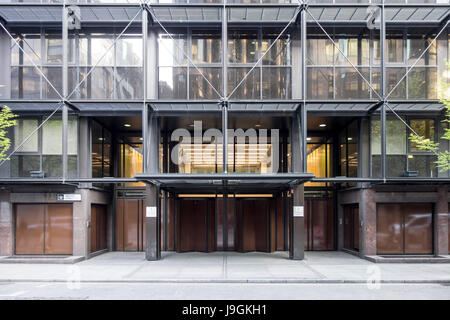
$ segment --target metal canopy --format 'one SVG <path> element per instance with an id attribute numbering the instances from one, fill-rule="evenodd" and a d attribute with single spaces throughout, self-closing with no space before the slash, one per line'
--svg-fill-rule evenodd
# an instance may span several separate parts
<path id="1" fill-rule="evenodd" d="M 335 116 L 358 115 L 365 115 L 372 111 L 378 112 L 380 108 L 376 106 L 377 101 L 362 101 L 358 102 L 350 101 L 334 101 L 333 100 L 316 102 L 309 100 L 306 104 L 308 113 L 317 114 L 322 114 Z M 142 101 L 133 102 L 127 101 L 120 102 L 92 101 L 73 101 L 72 104 L 78 109 L 81 115 L 94 115 L 113 116 L 132 113 L 140 115 L 142 111 Z M 296 100 L 274 101 L 239 101 L 229 103 L 229 112 L 264 112 L 270 113 L 274 112 L 288 115 L 296 112 L 301 102 Z M 206 102 L 202 101 L 159 101 L 157 102 L 148 102 L 154 112 L 168 114 L 172 113 L 207 112 L 221 112 L 221 104 L 211 101 Z M 434 112 L 439 113 L 443 111 L 445 107 L 442 103 L 437 102 L 428 102 L 406 101 L 392 101 L 389 103 L 394 111 L 411 113 L 418 112 Z M 6 101 L 2 102 L 10 107 L 13 112 L 24 113 L 52 112 L 59 101 Z"/>
<path id="2" fill-rule="evenodd" d="M 169 24 L 204 23 L 220 24 L 222 19 L 222 12 L 224 5 L 205 3 L 207 4 L 151 4 L 152 12 L 161 23 Z M 295 4 L 275 4 L 269 5 L 255 4 L 251 5 L 245 4 L 224 4 L 228 11 L 228 23 L 233 24 L 265 23 L 272 24 L 285 24 L 292 19 L 299 7 Z M 438 5 L 409 5 L 385 6 L 386 24 L 440 24 L 450 13 L 450 7 Z M 61 6 L 52 4 L 33 5 L 22 4 L 18 5 L 0 5 L 0 15 L 8 24 L 61 23 Z M 100 4 L 78 4 L 81 10 L 81 21 L 88 24 L 127 23 L 140 9 L 139 5 L 121 4 L 114 5 Z M 367 11 L 367 5 L 341 5 L 337 4 L 332 6 L 317 4 L 310 4 L 308 10 L 319 22 L 324 24 L 349 23 L 365 24 L 369 15 Z M 308 23 L 313 24 L 314 20 L 308 16 Z M 134 23 L 139 23 L 142 19 L 138 17 Z"/>
<path id="3" fill-rule="evenodd" d="M 210 192 L 213 190 L 221 190 L 225 189 L 230 190 L 257 190 L 269 189 L 273 191 L 275 189 L 285 190 L 295 185 L 301 184 L 310 180 L 315 176 L 311 173 L 288 173 L 266 174 L 178 174 L 174 173 L 170 174 L 146 174 L 142 173 L 135 176 L 137 180 L 156 185 L 167 190 L 173 189 L 179 192 L 184 189 L 191 191 L 204 190 Z"/>
<path id="4" fill-rule="evenodd" d="M 419 6 L 415 7 L 409 6 L 385 7 L 385 11 L 386 23 L 406 23 L 408 24 L 415 23 L 437 24 L 444 20 L 450 13 L 450 8 L 447 6 L 439 6 L 432 5 L 428 6 Z M 332 7 L 310 7 L 309 12 L 321 23 L 366 23 L 369 16 L 367 12 L 367 7 L 362 7 L 342 6 L 336 5 Z M 307 22 L 313 22 L 313 18 L 309 17 Z"/>
<path id="5" fill-rule="evenodd" d="M 141 115 L 142 111 L 142 102 L 98 102 L 93 101 L 89 102 L 76 102 L 72 103 L 75 108 L 79 109 L 80 114 L 84 116 L 91 115 L 113 116 L 123 114 L 131 115 L 132 114 Z M 14 101 L 15 102 L 5 101 L 4 104 L 8 105 L 13 112 L 22 113 L 28 113 L 51 112 L 55 109 L 55 107 L 60 102 L 56 101 Z"/>
<path id="6" fill-rule="evenodd" d="M 228 108 L 229 112 L 295 112 L 300 102 L 294 101 L 293 100 L 279 101 L 261 100 L 263 101 L 229 101 Z M 157 112 L 194 112 L 198 111 L 221 112 L 222 108 L 218 102 L 178 101 L 169 101 L 165 102 L 157 101 L 149 103 L 153 110 Z"/>
<path id="7" fill-rule="evenodd" d="M 229 8 L 228 22 L 231 23 L 241 22 L 248 23 L 255 22 L 259 23 L 263 22 L 272 23 L 282 23 L 286 24 L 293 18 L 296 13 L 297 9 L 296 7 L 264 7 L 251 6 L 247 7 L 235 7 Z"/>
<path id="8" fill-rule="evenodd" d="M 334 103 L 331 101 L 329 102 L 307 102 L 307 109 L 308 113 L 319 114 L 323 114 L 336 116 L 343 115 L 366 115 L 372 111 L 379 112 L 381 108 L 378 106 L 376 101 L 354 102 L 338 102 Z M 430 112 L 440 113 L 444 110 L 445 106 L 438 102 L 413 102 L 405 100 L 406 101 L 393 101 L 389 103 L 394 111 L 411 113 Z"/>
<path id="9" fill-rule="evenodd" d="M 62 18 L 62 11 L 61 6 L 31 5 L 23 5 L 19 6 L 13 5 L 11 6 L 0 6 L 0 16 L 9 24 L 18 24 L 18 25 L 38 23 L 45 24 L 61 24 Z M 137 13 L 140 9 L 139 7 L 119 6 L 108 7 L 104 6 L 79 6 L 81 11 L 81 22 L 90 24 L 91 23 L 128 23 Z M 141 18 L 137 17 L 133 22 L 137 24 L 141 22 Z"/>
<path id="10" fill-rule="evenodd" d="M 221 23 L 221 8 L 215 7 L 192 7 L 188 6 L 184 7 L 180 7 L 153 7 L 153 12 L 158 20 L 162 23 L 205 23 L 203 22 L 212 23 L 210 22 Z"/>

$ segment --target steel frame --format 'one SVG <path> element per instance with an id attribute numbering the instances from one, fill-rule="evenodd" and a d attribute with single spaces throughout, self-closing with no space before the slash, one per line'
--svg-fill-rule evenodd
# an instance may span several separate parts
<path id="1" fill-rule="evenodd" d="M 294 16 L 283 29 L 276 39 L 280 38 L 290 25 L 296 22 L 300 14 L 302 53 L 302 98 L 299 104 L 301 115 L 302 148 L 303 172 L 307 172 L 306 162 L 307 104 L 306 44 L 307 26 L 313 22 L 306 20 L 306 14 L 310 15 L 318 27 L 329 37 L 336 49 L 340 52 L 379 99 L 375 101 L 371 100 L 375 107 L 381 106 L 381 156 L 382 182 L 393 181 L 411 181 L 415 179 L 386 178 L 386 107 L 406 125 L 408 129 L 417 134 L 388 103 L 389 96 L 428 50 L 432 44 L 447 27 L 450 21 L 448 16 L 437 35 L 391 91 L 386 95 L 385 62 L 385 52 L 384 48 L 386 35 L 385 7 L 420 7 L 420 4 L 385 4 L 383 0 L 381 4 L 372 4 L 380 7 L 381 11 L 380 27 L 381 65 L 381 73 L 380 94 L 376 91 L 358 69 L 339 48 L 319 22 L 314 17 L 309 10 L 309 7 L 319 7 L 336 6 L 336 4 L 309 4 L 297 0 L 299 4 L 258 4 L 258 6 L 293 7 L 298 8 Z M 52 113 L 28 136 L 19 145 L 8 157 L 12 155 L 56 113 L 62 108 L 62 116 L 63 120 L 62 133 L 63 144 L 62 159 L 63 173 L 62 180 L 56 179 L 38 179 L 42 181 L 58 181 L 63 183 L 71 181 L 82 181 L 78 179 L 67 179 L 67 147 L 68 107 L 77 110 L 75 102 L 69 100 L 73 94 L 83 83 L 120 38 L 134 22 L 138 16 L 142 13 L 143 64 L 144 72 L 143 80 L 144 96 L 142 100 L 143 105 L 142 112 L 144 148 L 144 173 L 148 173 L 147 158 L 149 145 L 148 136 L 148 121 L 150 104 L 147 98 L 147 41 L 148 21 L 156 22 L 170 37 L 170 34 L 154 13 L 152 7 L 161 7 L 186 6 L 186 4 L 149 4 L 149 0 L 136 4 L 124 4 L 127 6 L 134 7 L 139 5 L 140 9 L 123 30 L 114 40 L 112 44 L 78 84 L 72 92 L 68 94 L 67 70 L 68 66 L 67 56 L 68 36 L 65 0 L 62 4 L 45 4 L 62 7 L 62 17 L 63 65 L 62 70 L 63 92 L 59 93 L 45 75 L 43 71 L 33 62 L 34 67 L 40 72 L 44 79 L 60 97 L 60 101 Z M 227 77 L 226 45 L 228 20 L 226 8 L 231 7 L 249 6 L 246 4 L 225 4 L 189 4 L 189 6 L 209 6 L 222 8 L 222 69 L 223 93 L 219 93 L 186 53 L 182 50 L 187 59 L 219 96 L 217 103 L 222 106 L 222 127 L 227 129 L 229 100 L 238 87 L 244 82 L 247 77 L 258 65 L 264 56 L 276 42 L 271 45 L 233 90 L 228 94 L 226 82 Z M 227 175 L 227 134 L 223 134 L 223 173 Z M 339 4 L 339 7 L 366 7 L 370 4 Z M 109 178 L 94 179 L 98 183 L 105 179 L 105 184 L 115 180 Z M 15 41 L 1 20 L 0 25 L 11 38 Z M 342 178 L 332 178 L 326 182 L 342 182 Z M 78 4 L 82 6 L 104 6 L 104 4 Z M 365 181 L 378 181 L 377 179 L 361 178 Z M 123 6 L 123 4 L 108 4 L 108 6 L 114 5 Z M 316 177 L 313 181 L 323 181 Z M 345 181 L 354 181 L 347 177 Z M 30 5 L 18 3 L 13 5 Z M 0 179 L 0 183 L 8 180 Z M 122 182 L 127 179 L 117 179 Z M 4 164 L 5 160 L 0 163 L 0 166 Z M 424 7 L 431 6 L 424 3 Z M 21 49 L 25 55 L 25 50 Z"/>

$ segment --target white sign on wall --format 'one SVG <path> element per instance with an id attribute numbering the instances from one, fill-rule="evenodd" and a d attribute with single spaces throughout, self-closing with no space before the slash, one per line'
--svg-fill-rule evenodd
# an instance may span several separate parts
<path id="1" fill-rule="evenodd" d="M 66 201 L 81 201 L 81 194 L 58 194 L 57 196 L 57 200 Z"/>
<path id="2" fill-rule="evenodd" d="M 157 211 L 155 206 L 147 206 L 146 209 L 146 217 L 153 218 L 151 217 L 156 218 L 157 216 Z"/>
<path id="3" fill-rule="evenodd" d="M 304 207 L 302 206 L 294 206 L 294 211 L 293 213 L 294 217 L 303 217 L 304 215 Z"/>

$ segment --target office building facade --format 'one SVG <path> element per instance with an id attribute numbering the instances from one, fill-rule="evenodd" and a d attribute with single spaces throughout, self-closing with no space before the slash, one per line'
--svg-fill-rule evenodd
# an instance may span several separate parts
<path id="1" fill-rule="evenodd" d="M 145 251 L 147 260 L 160 260 L 161 251 L 216 251 L 259 252 L 289 251 L 291 259 L 304 259 L 304 251 L 344 251 L 371 259 L 375 257 L 432 258 L 449 253 L 449 172 L 438 170 L 435 153 L 423 151 L 409 137 L 413 132 L 440 144 L 440 151 L 450 150 L 449 141 L 441 138 L 446 128 L 445 87 L 450 81 L 450 70 L 447 64 L 450 54 L 450 5 L 448 1 L 355 1 L 351 0 L 303 1 L 137 1 L 115 0 L 87 1 L 3 0 L 0 4 L 0 100 L 18 116 L 16 125 L 7 130 L 12 143 L 0 167 L 0 256 L 76 256 L 88 258 L 107 251 Z"/>

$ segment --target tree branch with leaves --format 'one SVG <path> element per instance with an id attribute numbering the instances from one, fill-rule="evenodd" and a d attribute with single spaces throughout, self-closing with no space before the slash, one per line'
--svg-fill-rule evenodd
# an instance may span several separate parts
<path id="1" fill-rule="evenodd" d="M 7 159 L 7 152 L 11 145 L 11 140 L 8 136 L 8 129 L 16 124 L 17 115 L 14 114 L 9 107 L 5 106 L 0 107 L 0 161 Z"/>
<path id="2" fill-rule="evenodd" d="M 415 133 L 410 133 L 409 138 L 418 150 L 432 152 L 437 156 L 435 163 L 440 172 L 444 172 L 450 170 L 450 154 L 449 150 L 440 151 L 440 142 L 434 142 L 431 138 L 426 138 Z M 441 79 L 439 92 L 440 102 L 444 105 L 445 109 L 445 119 L 441 122 L 447 124 L 443 126 L 444 133 L 439 139 L 450 141 L 450 83 L 447 81 L 450 80 L 450 63 L 447 61 L 447 67 L 446 74 Z"/>

